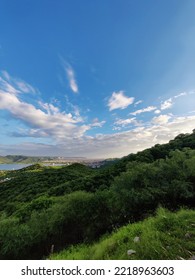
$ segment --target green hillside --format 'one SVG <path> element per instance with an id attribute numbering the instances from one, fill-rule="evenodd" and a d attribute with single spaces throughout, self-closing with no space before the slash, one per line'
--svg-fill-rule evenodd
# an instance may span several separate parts
<path id="1" fill-rule="evenodd" d="M 191 134 L 181 134 L 167 144 L 159 145 L 135 154 L 131 154 L 119 160 L 115 160 L 99 169 L 93 169 L 80 164 L 75 164 L 65 167 L 47 167 L 37 164 L 20 170 L 0 172 L 0 259 L 44 259 L 48 257 L 54 244 L 54 251 L 58 252 L 73 245 L 81 244 L 87 248 L 104 236 L 125 225 L 141 221 L 153 215 L 160 206 L 175 212 L 182 207 L 194 210 L 195 202 L 195 132 Z M 141 258 L 137 253 L 134 258 Z M 165 258 L 172 258 L 171 254 Z M 121 258 L 120 253 L 117 258 Z M 186 257 L 188 255 L 180 255 Z"/>
<path id="2" fill-rule="evenodd" d="M 141 260 L 168 259 L 191 259 L 195 257 L 195 211 L 189 210 L 181 210 L 176 213 L 171 213 L 164 209 L 159 208 L 156 216 L 137 223 L 130 224 L 121 228 L 111 235 L 104 237 L 98 242 L 92 245 L 84 245 L 72 246 L 65 250 L 64 250 L 57 254 L 51 255 L 50 259 L 57 260 L 63 259 L 64 260 L 122 260 L 137 259 Z"/>

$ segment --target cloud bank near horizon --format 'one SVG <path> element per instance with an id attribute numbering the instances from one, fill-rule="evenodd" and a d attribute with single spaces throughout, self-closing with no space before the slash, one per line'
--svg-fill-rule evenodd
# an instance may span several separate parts
<path id="1" fill-rule="evenodd" d="M 23 80 L 11 77 L 6 71 L 2 71 L 0 77 L 0 105 L 1 119 L 6 119 L 8 113 L 11 120 L 17 121 L 17 127 L 13 127 L 8 136 L 12 139 L 12 143 L 8 144 L 5 142 L 0 142 L 0 154 L 4 155 L 9 154 L 41 155 L 60 156 L 83 156 L 93 158 L 98 158 L 119 157 L 145 149 L 159 143 L 165 143 L 172 139 L 177 135 L 181 133 L 190 133 L 194 128 L 195 120 L 195 116 L 193 112 L 182 115 L 175 115 L 168 111 L 172 108 L 180 97 L 186 97 L 195 92 L 183 92 L 176 95 L 157 104 L 148 106 L 129 113 L 129 106 L 134 103 L 135 98 L 126 96 L 123 91 L 113 92 L 111 96 L 107 98 L 108 102 L 104 109 L 107 110 L 107 119 L 99 120 L 99 116 L 89 121 L 86 115 L 82 116 L 77 106 L 70 105 L 75 109 L 71 112 L 64 111 L 58 106 L 52 103 L 42 101 L 39 97 L 39 91 Z M 126 118 L 115 117 L 115 119 L 111 121 L 110 117 L 113 110 L 117 111 L 126 110 Z M 107 126 L 113 126 L 113 132 L 106 133 L 104 127 Z M 25 97 L 32 94 L 34 98 L 34 103 L 27 101 Z M 137 119 L 147 114 L 147 119 Z M 144 101 L 136 101 L 136 106 L 141 104 Z M 97 128 L 99 132 L 92 132 Z M 128 115 L 134 115 L 130 119 Z M 14 139 L 18 140 L 13 144 Z M 156 116 L 157 112 L 160 115 Z"/>

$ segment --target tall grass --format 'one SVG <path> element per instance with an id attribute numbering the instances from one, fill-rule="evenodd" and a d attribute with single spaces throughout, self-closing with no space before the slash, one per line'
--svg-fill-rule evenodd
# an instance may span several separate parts
<path id="1" fill-rule="evenodd" d="M 151 217 L 143 221 L 125 226 L 108 236 L 103 237 L 99 242 L 91 245 L 84 244 L 76 246 L 72 246 L 65 250 L 60 252 L 61 253 L 51 255 L 49 259 L 54 259 L 59 260 L 63 259 L 68 260 L 92 260 L 96 259 L 103 260 L 121 260 L 136 259 L 140 260 L 169 259 L 190 259 L 195 253 L 195 211 L 182 209 L 176 213 L 172 213 L 165 209 L 159 207 L 155 217 Z M 133 250 L 136 252 L 128 256 L 127 250 Z M 139 237 L 139 241 L 135 242 L 135 237 Z"/>

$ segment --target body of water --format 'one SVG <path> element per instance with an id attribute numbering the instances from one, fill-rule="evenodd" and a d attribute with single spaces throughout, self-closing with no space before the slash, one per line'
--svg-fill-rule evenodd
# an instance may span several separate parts
<path id="1" fill-rule="evenodd" d="M 32 164 L 0 164 L 0 170 L 17 170 L 28 166 Z"/>

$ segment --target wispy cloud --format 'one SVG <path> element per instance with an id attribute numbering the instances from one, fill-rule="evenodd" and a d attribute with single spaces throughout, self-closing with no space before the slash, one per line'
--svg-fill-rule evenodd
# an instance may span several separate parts
<path id="1" fill-rule="evenodd" d="M 9 73 L 5 71 L 1 71 L 0 82 L 0 86 L 1 90 L 4 90 L 14 94 L 23 93 L 31 93 L 35 94 L 37 91 L 38 93 L 37 89 L 36 89 L 26 82 L 18 78 L 13 77 L 8 74 Z"/>
<path id="2" fill-rule="evenodd" d="M 170 99 L 165 100 L 161 105 L 160 109 L 163 110 L 165 110 L 170 108 L 174 105 L 173 104 L 172 98 L 168 98 Z"/>
<path id="3" fill-rule="evenodd" d="M 143 124 L 139 121 L 135 119 L 137 118 L 134 117 L 132 118 L 127 118 L 125 119 L 117 118 L 115 122 L 114 121 L 113 129 L 111 130 L 115 131 L 119 131 L 124 129 L 126 130 L 136 126 L 137 128 L 137 126 L 141 126 Z"/>
<path id="4" fill-rule="evenodd" d="M 176 99 L 178 99 L 185 96 L 187 97 L 188 95 L 188 97 L 192 94 L 194 94 L 194 91 L 190 91 L 188 92 L 181 92 L 161 102 L 161 104 L 160 104 L 158 109 L 153 113 L 158 114 L 162 113 L 161 112 L 161 111 L 169 109 L 173 107 L 179 100 Z"/>
<path id="5" fill-rule="evenodd" d="M 135 115 L 147 112 L 149 112 L 153 111 L 157 109 L 155 106 L 148 106 L 148 107 L 141 109 L 138 110 L 129 114 L 134 115 Z"/>
<path id="6" fill-rule="evenodd" d="M 157 124 L 164 124 L 168 123 L 168 122 L 171 117 L 170 115 L 161 115 L 157 117 L 155 117 L 152 119 L 152 123 Z"/>
<path id="7" fill-rule="evenodd" d="M 96 118 L 92 121 L 92 125 L 91 123 L 90 127 L 101 127 L 106 123 L 105 119 L 104 121 L 100 121 L 98 120 L 100 119 Z"/>
<path id="8" fill-rule="evenodd" d="M 109 98 L 107 106 L 109 107 L 109 111 L 111 111 L 117 109 L 124 109 L 128 107 L 128 106 L 134 102 L 134 97 L 128 97 L 124 95 L 124 91 L 120 91 L 118 92 L 113 92 L 111 97 Z"/>
<path id="9" fill-rule="evenodd" d="M 135 117 L 131 118 L 123 119 L 117 119 L 114 123 L 114 125 L 124 127 L 130 124 L 132 124 L 137 125 L 138 123 Z"/>
<path id="10" fill-rule="evenodd" d="M 45 109 L 48 115 L 55 115 L 59 113 L 60 112 L 58 107 L 57 107 L 52 104 L 46 103 L 44 103 L 40 101 L 37 103 L 44 109 Z"/>
<path id="11" fill-rule="evenodd" d="M 69 85 L 71 89 L 74 93 L 78 93 L 79 91 L 78 85 L 75 77 L 75 73 L 71 65 L 63 59 L 61 57 L 61 61 L 64 69 L 66 73 L 67 78 L 69 83 Z"/>
<path id="12" fill-rule="evenodd" d="M 174 104 L 174 100 L 180 98 L 180 97 L 188 95 L 190 93 L 184 92 L 180 92 L 182 93 L 177 94 L 171 98 L 170 98 L 166 100 L 161 103 L 160 108 L 162 110 L 166 110 L 172 108 Z"/>
<path id="13" fill-rule="evenodd" d="M 79 117 L 80 115 L 80 107 L 79 109 L 78 105 L 75 105 L 71 103 L 68 96 L 66 95 L 64 96 L 66 101 L 66 105 L 69 111 L 73 113 L 75 116 Z"/>
<path id="14" fill-rule="evenodd" d="M 174 98 L 178 98 L 182 96 L 186 96 L 187 94 L 187 92 L 183 92 L 179 94 L 174 96 Z"/>
<path id="15" fill-rule="evenodd" d="M 137 105 L 142 103 L 144 101 L 142 100 L 138 100 L 138 101 L 134 103 L 134 107 L 138 106 Z"/>

